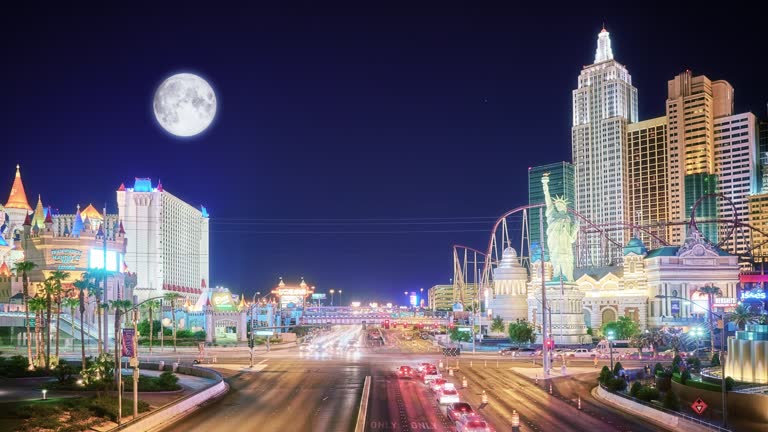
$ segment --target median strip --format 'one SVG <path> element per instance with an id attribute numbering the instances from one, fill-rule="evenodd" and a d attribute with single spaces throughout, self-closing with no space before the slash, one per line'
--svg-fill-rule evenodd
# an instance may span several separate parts
<path id="1" fill-rule="evenodd" d="M 371 376 L 366 376 L 365 380 L 359 409 L 355 432 L 364 432 L 366 423 L 367 412 L 368 408 L 368 401 L 370 393 L 371 381 Z"/>

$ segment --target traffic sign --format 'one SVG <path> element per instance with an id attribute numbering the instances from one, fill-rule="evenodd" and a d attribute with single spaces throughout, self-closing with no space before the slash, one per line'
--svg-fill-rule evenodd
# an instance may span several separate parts
<path id="1" fill-rule="evenodd" d="M 254 333 L 257 335 L 262 336 L 271 336 L 275 333 L 271 330 L 258 330 Z"/>
<path id="2" fill-rule="evenodd" d="M 29 326 L 31 327 L 35 327 L 36 325 L 36 318 L 31 318 L 27 321 L 29 321 Z"/>
<path id="3" fill-rule="evenodd" d="M 471 328 L 469 327 L 459 327 L 458 330 L 460 332 L 470 332 L 471 330 Z"/>
<path id="4" fill-rule="evenodd" d="M 697 398 L 693 403 L 691 407 L 697 414 L 702 415 L 705 410 L 706 410 L 708 406 L 701 398 Z"/>

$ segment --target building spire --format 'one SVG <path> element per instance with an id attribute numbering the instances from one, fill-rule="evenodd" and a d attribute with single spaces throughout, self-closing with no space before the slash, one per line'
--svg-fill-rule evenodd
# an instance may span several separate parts
<path id="1" fill-rule="evenodd" d="M 594 64 L 600 63 L 606 61 L 613 60 L 613 53 L 611 47 L 610 33 L 605 29 L 604 23 L 601 31 L 598 36 L 598 41 Z"/>
<path id="2" fill-rule="evenodd" d="M 17 163 L 15 177 L 8 200 L 5 206 L 7 208 L 24 209 L 30 212 L 33 210 L 28 203 L 21 177 L 20 172 L 20 167 Z"/>

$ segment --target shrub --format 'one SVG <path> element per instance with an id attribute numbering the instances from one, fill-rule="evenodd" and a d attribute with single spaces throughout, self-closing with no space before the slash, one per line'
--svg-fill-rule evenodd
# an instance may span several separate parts
<path id="1" fill-rule="evenodd" d="M 687 364 L 688 368 L 696 370 L 700 370 L 701 366 L 701 360 L 698 358 L 695 357 L 691 358 L 687 358 L 685 362 Z"/>
<path id="2" fill-rule="evenodd" d="M 691 380 L 691 376 L 690 372 L 686 369 L 687 370 L 684 370 L 680 376 L 680 383 L 684 385 L 686 385 L 687 382 Z"/>
<path id="3" fill-rule="evenodd" d="M 713 353 L 713 355 L 711 361 L 711 366 L 713 367 L 717 366 L 721 366 L 719 353 Z"/>
<path id="4" fill-rule="evenodd" d="M 629 394 L 633 397 L 637 397 L 637 395 L 640 390 L 643 386 L 642 385 L 639 381 L 635 381 L 630 388 Z"/>
<path id="5" fill-rule="evenodd" d="M 735 381 L 732 377 L 728 376 L 727 376 L 725 380 L 726 387 L 726 391 L 732 391 L 735 386 Z"/>
<path id="6" fill-rule="evenodd" d="M 678 398 L 673 391 L 669 390 L 666 393 L 662 402 L 665 409 L 666 408 L 675 411 L 680 411 L 680 403 Z"/>
<path id="7" fill-rule="evenodd" d="M 620 372 L 623 368 L 621 362 L 616 362 L 614 366 L 613 372 L 614 376 L 618 376 Z"/>
<path id="8" fill-rule="evenodd" d="M 611 372 L 608 366 L 603 366 L 603 368 L 602 368 L 598 379 L 601 384 L 607 385 L 609 379 L 613 377 Z"/>
<path id="9" fill-rule="evenodd" d="M 670 391 L 671 387 L 671 374 L 661 373 L 663 374 L 657 375 L 655 382 L 656 382 L 656 386 L 659 390 L 663 392 Z"/>
<path id="10" fill-rule="evenodd" d="M 64 384 L 70 383 L 74 382 L 74 376 L 79 372 L 76 368 L 65 360 L 61 360 L 54 369 L 53 374 L 57 379 L 59 383 Z"/>
<path id="11" fill-rule="evenodd" d="M 613 392 L 622 391 L 626 389 L 627 385 L 626 381 L 624 379 L 620 378 L 610 378 L 607 384 L 608 390 L 612 391 Z"/>
<path id="12" fill-rule="evenodd" d="M 179 378 L 175 374 L 170 371 L 165 371 L 157 378 L 160 384 L 165 387 L 177 389 L 181 387 L 178 384 Z"/>
<path id="13" fill-rule="evenodd" d="M 657 362 L 654 367 L 653 372 L 654 370 L 654 375 L 658 375 L 660 372 L 664 372 L 664 368 L 662 364 Z"/>
<path id="14" fill-rule="evenodd" d="M 660 397 L 660 393 L 658 389 L 653 387 L 647 386 L 643 386 L 639 390 L 636 397 L 641 400 L 648 402 L 652 400 L 658 400 Z"/>

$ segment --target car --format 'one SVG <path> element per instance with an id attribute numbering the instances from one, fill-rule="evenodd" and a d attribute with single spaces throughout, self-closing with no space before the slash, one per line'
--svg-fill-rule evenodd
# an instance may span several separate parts
<path id="1" fill-rule="evenodd" d="M 436 393 L 437 392 L 441 389 L 442 389 L 443 385 L 447 383 L 447 380 L 446 380 L 442 378 L 438 378 L 429 382 L 429 386 L 432 391 Z"/>
<path id="2" fill-rule="evenodd" d="M 439 404 L 442 405 L 456 403 L 460 402 L 459 395 L 458 391 L 454 388 L 444 386 L 437 394 L 436 398 Z"/>
<path id="3" fill-rule="evenodd" d="M 415 375 L 415 374 L 413 370 L 410 366 L 400 366 L 396 371 L 396 375 L 400 378 L 410 378 L 412 379 Z"/>
<path id="4" fill-rule="evenodd" d="M 499 349 L 499 354 L 503 356 L 508 355 L 515 356 L 519 350 L 519 347 L 507 347 L 509 348 L 504 348 L 500 350 Z"/>
<path id="5" fill-rule="evenodd" d="M 426 363 L 421 363 L 418 365 L 417 366 L 417 371 L 420 372 L 421 372 L 428 368 L 435 368 L 437 367 L 433 364 L 425 362 Z"/>
<path id="6" fill-rule="evenodd" d="M 539 355 L 541 354 L 540 350 L 534 349 L 536 348 L 527 347 L 525 348 L 521 348 L 516 352 L 515 356 L 534 356 Z"/>
<path id="7" fill-rule="evenodd" d="M 564 356 L 570 358 L 592 358 L 599 355 L 596 350 L 592 350 L 585 348 L 580 348 L 569 351 L 563 353 Z"/>
<path id="8" fill-rule="evenodd" d="M 463 415 L 459 420 L 455 422 L 457 432 L 492 432 L 493 430 L 490 425 L 483 418 L 475 414 L 470 415 Z"/>
<path id="9" fill-rule="evenodd" d="M 669 349 L 658 353 L 658 356 L 662 358 L 673 359 L 675 355 L 675 353 L 673 349 Z M 681 358 L 685 358 L 687 356 L 687 352 L 679 351 L 678 355 L 682 356 L 681 357 Z"/>
<path id="10" fill-rule="evenodd" d="M 642 353 L 638 351 L 625 356 L 626 359 L 633 360 L 650 360 L 654 359 L 653 352 L 646 351 L 642 352 Z"/>
<path id="11" fill-rule="evenodd" d="M 437 368 L 432 367 L 430 368 L 424 369 L 421 374 L 421 377 L 423 382 L 428 384 L 433 380 L 440 378 L 442 378 L 442 375 L 438 372 Z"/>
<path id="12" fill-rule="evenodd" d="M 449 404 L 446 410 L 446 414 L 449 419 L 454 422 L 458 421 L 463 415 L 475 414 L 471 406 L 468 403 L 462 402 L 457 403 Z"/>
<path id="13" fill-rule="evenodd" d="M 697 348 L 687 353 L 686 354 L 687 357 L 693 357 L 701 359 L 711 359 L 713 356 L 713 351 L 709 348 Z"/>

